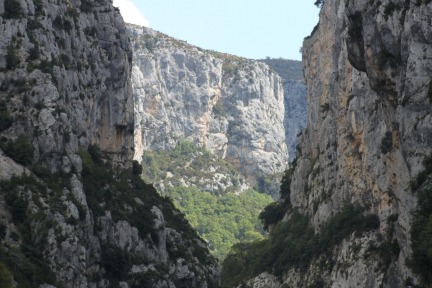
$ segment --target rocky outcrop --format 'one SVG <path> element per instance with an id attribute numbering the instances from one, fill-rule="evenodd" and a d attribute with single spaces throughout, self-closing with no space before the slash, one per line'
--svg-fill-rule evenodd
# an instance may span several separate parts
<path id="1" fill-rule="evenodd" d="M 105 151 L 112 154 L 112 158 L 119 162 L 129 158 L 133 149 L 132 135 L 133 133 L 132 102 L 130 98 L 131 88 L 128 78 L 130 74 L 130 62 L 132 55 L 121 17 L 113 10 L 97 14 L 98 20 L 92 12 L 100 12 L 109 7 L 103 1 L 93 4 L 75 4 L 65 3 L 53 6 L 46 1 L 5 1 L 0 10 L 3 15 L 1 30 L 2 57 L 0 63 L 4 77 L 0 79 L 3 95 L 9 95 L 8 105 L 20 113 L 12 114 L 14 125 L 3 134 L 11 137 L 22 134 L 34 139 L 36 159 L 43 158 L 45 162 L 49 163 L 50 169 L 55 170 L 62 166 L 79 171 L 80 167 L 76 155 L 78 146 L 85 146 L 90 143 L 97 144 Z"/>
<path id="2" fill-rule="evenodd" d="M 285 269 L 281 282 L 290 287 L 302 287 L 313 285 L 320 287 L 403 287 L 418 283 L 419 279 L 410 269 L 407 262 L 411 255 L 410 236 L 413 210 L 416 206 L 416 196 L 412 184 L 423 167 L 422 160 L 431 152 L 432 130 L 430 97 L 432 58 L 432 26 L 430 20 L 432 5 L 430 1 L 337 1 L 325 1 L 320 14 L 320 21 L 313 33 L 304 41 L 303 58 L 308 95 L 308 125 L 299 138 L 299 155 L 291 184 L 290 203 L 308 216 L 316 232 L 320 232 L 320 226 L 348 205 L 362 207 L 364 215 L 376 215 L 379 219 L 379 228 L 366 232 L 354 233 L 331 249 L 331 253 L 318 256 L 304 269 Z"/>
<path id="3" fill-rule="evenodd" d="M 131 81 L 131 68 L 132 52 L 125 25 L 117 9 L 113 7 L 111 1 L 97 1 L 7 0 L 0 3 L 0 181 L 0 200 L 0 260 L 11 272 L 18 287 L 155 287 L 201 287 L 218 286 L 218 263 L 209 254 L 205 242 L 198 237 L 171 202 L 158 196 L 155 190 L 138 179 L 135 165 L 132 170 L 134 114 Z"/>
<path id="4" fill-rule="evenodd" d="M 134 50 L 133 81 L 136 114 L 135 125 L 135 159 L 141 160 L 143 149 L 173 149 L 180 139 L 186 139 L 206 148 L 219 157 L 233 164 L 248 180 L 251 185 L 256 186 L 258 178 L 283 171 L 286 167 L 288 155 L 285 143 L 285 134 L 283 125 L 284 113 L 284 102 L 283 89 L 280 77 L 266 65 L 260 62 L 200 49 L 147 28 L 129 26 L 129 32 Z"/>

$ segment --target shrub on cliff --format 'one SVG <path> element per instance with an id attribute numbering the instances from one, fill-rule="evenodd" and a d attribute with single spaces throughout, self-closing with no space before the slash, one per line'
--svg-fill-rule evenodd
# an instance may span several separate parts
<path id="1" fill-rule="evenodd" d="M 3 17 L 7 19 L 13 19 L 13 18 L 17 19 L 21 18 L 24 14 L 19 0 L 5 0 L 4 3 L 4 7 L 5 11 L 4 12 Z"/>
<path id="2" fill-rule="evenodd" d="M 17 53 L 16 49 L 12 43 L 7 46 L 6 61 L 6 68 L 10 70 L 17 68 L 20 63 L 20 59 Z"/>
<path id="3" fill-rule="evenodd" d="M 13 279 L 12 274 L 9 270 L 4 264 L 3 262 L 0 262 L 0 287 L 6 288 L 10 288 L 14 287 L 14 283 Z"/>
<path id="4" fill-rule="evenodd" d="M 320 8 L 324 5 L 324 0 L 316 0 L 314 4 L 315 5 Z"/>
<path id="5" fill-rule="evenodd" d="M 264 230 L 268 231 L 269 230 L 269 226 L 275 224 L 280 221 L 281 221 L 286 212 L 288 207 L 282 203 L 274 202 L 264 208 L 264 210 L 259 214 L 259 218 L 261 222 L 263 225 Z"/>
<path id="6" fill-rule="evenodd" d="M 0 132 L 1 132 L 7 129 L 12 125 L 13 121 L 7 109 L 5 101 L 1 101 L 0 104 Z"/>
<path id="7" fill-rule="evenodd" d="M 363 215 L 362 209 L 349 205 L 328 220 L 321 228 L 320 233 L 315 234 L 314 229 L 309 223 L 308 217 L 299 213 L 295 209 L 291 214 L 289 220 L 280 222 L 276 224 L 269 238 L 262 241 L 234 246 L 223 263 L 222 267 L 222 287 L 233 287 L 238 285 L 241 281 L 249 279 L 263 272 L 269 272 L 277 276 L 280 276 L 292 267 L 302 269 L 307 269 L 311 261 L 320 255 L 329 252 L 334 247 L 342 242 L 342 240 L 354 233 L 361 233 L 379 228 L 380 223 L 377 215 Z"/>
<path id="8" fill-rule="evenodd" d="M 14 160 L 18 163 L 23 165 L 27 165 L 31 164 L 33 160 L 33 156 L 34 148 L 31 142 L 24 136 L 20 135 L 16 140 L 9 140 L 3 137 L 0 141 L 0 147 L 6 155 Z"/>
<path id="9" fill-rule="evenodd" d="M 432 171 L 432 155 L 428 155 L 424 160 L 423 163 L 425 170 L 420 173 L 414 183 L 414 189 L 418 188 L 418 206 L 414 212 L 413 217 L 413 223 L 411 228 L 412 246 L 411 245 L 413 253 L 411 260 L 411 266 L 414 272 L 421 276 L 423 283 L 432 283 L 432 249 L 431 251 L 432 243 L 432 181 L 431 177 Z"/>

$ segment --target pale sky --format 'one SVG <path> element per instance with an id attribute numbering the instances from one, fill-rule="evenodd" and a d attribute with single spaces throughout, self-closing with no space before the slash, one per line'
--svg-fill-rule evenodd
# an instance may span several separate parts
<path id="1" fill-rule="evenodd" d="M 300 0 L 296 1 L 290 0 L 229 0 L 114 0 L 114 6 L 118 6 L 126 22 L 150 27 L 163 33 L 182 40 L 205 49 L 209 49 L 254 59 L 261 59 L 268 56 L 274 58 L 282 57 L 288 59 L 301 60 L 300 48 L 304 37 L 308 36 L 318 21 L 319 9 L 313 4 L 315 0 Z"/>

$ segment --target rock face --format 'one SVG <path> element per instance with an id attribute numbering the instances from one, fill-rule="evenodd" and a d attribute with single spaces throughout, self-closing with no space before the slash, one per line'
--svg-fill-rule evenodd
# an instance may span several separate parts
<path id="1" fill-rule="evenodd" d="M 408 267 L 407 260 L 411 256 L 410 241 L 410 230 L 413 210 L 416 206 L 416 195 L 410 185 L 423 168 L 422 161 L 431 150 L 432 132 L 431 104 L 432 38 L 432 27 L 430 19 L 432 5 L 431 1 L 348 1 L 336 0 L 325 2 L 320 14 L 320 21 L 313 33 L 304 41 L 303 58 L 308 95 L 308 125 L 299 138 L 299 155 L 291 185 L 290 199 L 293 206 L 309 216 L 314 227 L 319 232 L 319 226 L 348 204 L 363 207 L 365 214 L 376 214 L 379 218 L 381 227 L 376 231 L 358 234 L 354 233 L 331 251 L 331 255 L 323 255 L 310 264 L 306 269 L 292 269 L 284 273 L 282 282 L 290 287 L 304 287 L 318 283 L 323 287 L 404 287 L 419 280 Z M 384 243 L 392 243 L 392 249 L 384 261 L 384 252 L 372 247 L 385 247 Z"/>
<path id="2" fill-rule="evenodd" d="M 284 127 L 285 125 L 286 142 L 289 153 L 289 161 L 291 162 L 295 159 L 296 155 L 296 149 L 298 142 L 297 137 L 302 130 L 306 127 L 307 121 L 307 106 L 306 87 L 303 81 L 291 81 L 284 81 L 285 109 L 286 110 L 285 114 Z"/>
<path id="3" fill-rule="evenodd" d="M 59 165 L 81 170 L 75 156 L 79 145 L 85 146 L 91 143 L 96 143 L 105 151 L 111 153 L 114 160 L 119 162 L 129 158 L 133 149 L 132 135 L 133 121 L 131 113 L 134 104 L 130 98 L 131 88 L 128 78 L 130 74 L 130 62 L 132 55 L 121 17 L 113 11 L 99 14 L 98 19 L 91 13 L 80 13 L 80 4 L 69 4 L 55 5 L 42 1 L 7 1 L 0 5 L 0 10 L 3 14 L 1 29 L 2 56 L 0 64 L 4 76 L 0 81 L 8 106 L 25 111 L 15 122 L 12 128 L 5 132 L 7 136 L 24 134 L 35 139 L 35 158 L 44 158 L 52 170 L 56 170 Z M 84 9 L 104 10 L 108 6 L 101 1 Z M 7 11 L 15 9 L 12 3 L 19 3 L 20 9 L 15 12 Z M 14 97 L 21 94 L 24 98 Z"/>
<path id="4" fill-rule="evenodd" d="M 128 30 L 134 48 L 133 85 L 136 115 L 135 122 L 135 159 L 141 160 L 143 149 L 173 149 L 180 139 L 186 139 L 206 148 L 219 157 L 233 164 L 248 180 L 251 185 L 257 185 L 257 179 L 263 176 L 281 172 L 286 168 L 288 155 L 285 143 L 285 135 L 283 123 L 284 115 L 284 100 L 283 89 L 280 77 L 263 63 L 233 56 L 204 50 L 166 36 L 148 28 L 129 26 Z"/>
<path id="5" fill-rule="evenodd" d="M 153 187 L 143 184 L 132 172 L 134 113 L 132 97 L 131 72 L 132 51 L 123 20 L 110 1 L 0 0 L 0 181 L 0 188 L 0 262 L 4 263 L 20 287 L 218 287 L 218 263 L 210 256 L 204 241 L 200 239 L 170 202 L 158 196 Z"/>
<path id="6" fill-rule="evenodd" d="M 280 76 L 282 80 L 284 91 L 285 115 L 284 124 L 285 130 L 286 144 L 288 149 L 289 161 L 292 162 L 296 156 L 297 136 L 306 126 L 307 122 L 307 92 L 303 77 L 303 64 L 299 61 L 289 60 L 278 58 L 269 59 L 260 60 L 264 62 L 277 72 Z"/>

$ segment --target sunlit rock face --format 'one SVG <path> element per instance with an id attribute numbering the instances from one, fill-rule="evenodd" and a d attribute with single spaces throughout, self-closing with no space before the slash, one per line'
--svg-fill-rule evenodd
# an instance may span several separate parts
<path id="1" fill-rule="evenodd" d="M 252 186 L 256 186 L 258 178 L 284 171 L 288 162 L 288 151 L 285 143 L 284 116 L 284 97 L 281 79 L 273 70 L 263 63 L 234 56 L 200 49 L 147 28 L 129 26 L 129 32 L 134 50 L 133 85 L 135 104 L 135 158 L 140 160 L 144 149 L 172 149 L 180 139 L 186 139 L 206 148 L 219 157 L 228 161 L 241 171 Z"/>
<path id="2" fill-rule="evenodd" d="M 363 207 L 365 214 L 376 214 L 380 220 L 380 228 L 376 231 L 351 235 L 327 255 L 322 255 L 305 270 L 292 269 L 285 272 L 282 282 L 290 287 L 304 287 L 318 283 L 324 287 L 403 287 L 411 282 L 416 283 L 418 279 L 409 268 L 407 261 L 411 255 L 410 244 L 410 230 L 413 210 L 416 206 L 416 197 L 411 184 L 423 167 L 422 160 L 431 152 L 432 142 L 431 94 L 432 46 L 432 26 L 430 20 L 432 5 L 430 1 L 337 1 L 326 1 L 320 13 L 319 24 L 309 37 L 305 39 L 302 51 L 308 95 L 308 125 L 299 138 L 298 158 L 292 182 L 290 199 L 293 206 L 309 216 L 316 230 L 326 221 L 348 204 Z M 382 255 L 386 243 L 392 243 L 392 250 L 385 261 Z"/>

